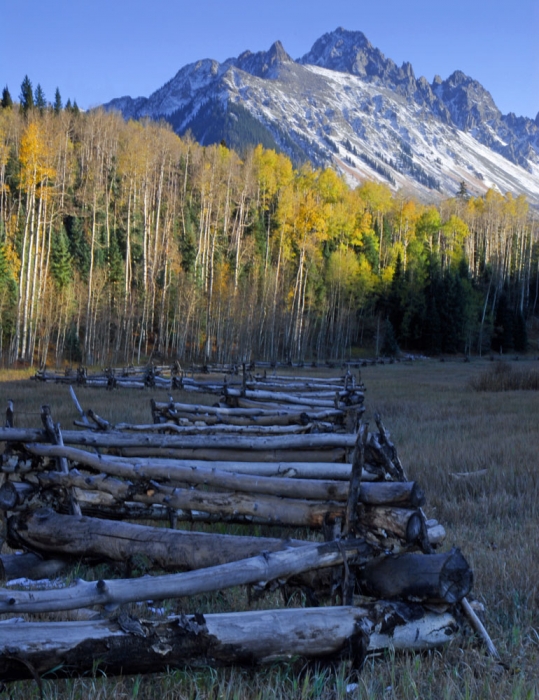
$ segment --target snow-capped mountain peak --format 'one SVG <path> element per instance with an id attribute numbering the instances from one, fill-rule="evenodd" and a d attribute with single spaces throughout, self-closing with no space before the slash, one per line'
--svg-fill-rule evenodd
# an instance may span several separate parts
<path id="1" fill-rule="evenodd" d="M 339 28 L 317 39 L 309 52 L 295 62 L 278 40 L 266 51 L 246 51 L 221 63 L 207 58 L 182 67 L 173 78 L 147 98 L 117 98 L 103 107 L 121 111 L 126 118 L 166 118 L 180 135 L 189 130 L 202 144 L 224 141 L 241 150 L 250 144 L 283 150 L 297 163 L 309 160 L 317 166 L 333 164 L 354 184 L 366 178 L 382 180 L 394 188 L 411 190 L 424 199 L 454 194 L 463 180 L 472 193 L 481 193 L 491 186 L 527 196 L 533 204 L 539 205 L 539 113 L 536 120 L 501 114 L 488 91 L 477 81 L 458 70 L 444 80 L 437 75 L 431 84 L 423 77 L 416 78 L 411 63 L 405 62 L 399 67 L 369 42 L 364 33 Z"/>

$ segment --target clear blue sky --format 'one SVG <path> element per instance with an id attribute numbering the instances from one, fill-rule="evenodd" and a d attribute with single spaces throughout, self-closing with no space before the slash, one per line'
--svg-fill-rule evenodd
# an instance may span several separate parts
<path id="1" fill-rule="evenodd" d="M 534 118 L 539 110 L 539 0 L 59 0 L 57 0 L 0 0 L 0 89 L 7 85 L 13 98 L 18 99 L 23 78 L 27 74 L 35 87 L 39 82 L 50 102 L 58 85 L 64 102 L 68 97 L 84 109 L 121 96 L 148 96 L 188 63 L 207 57 L 222 61 L 245 50 L 266 50 L 278 38 L 293 59 L 305 54 L 320 36 L 341 26 L 348 30 L 361 30 L 374 45 L 398 64 L 410 60 L 417 77 L 424 75 L 430 82 L 437 73 L 444 79 L 458 69 L 478 80 L 490 91 L 500 110 Z"/>

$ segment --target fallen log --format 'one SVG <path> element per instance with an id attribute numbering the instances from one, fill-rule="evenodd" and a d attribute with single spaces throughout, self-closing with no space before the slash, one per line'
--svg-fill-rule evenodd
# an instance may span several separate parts
<path id="1" fill-rule="evenodd" d="M 241 474 L 249 474 L 254 476 L 279 477 L 293 479 L 349 481 L 351 473 L 351 464 L 335 462 L 252 462 L 230 461 L 213 461 L 211 467 L 218 471 L 226 471 Z M 209 466 L 207 461 L 201 460 L 179 460 L 163 458 L 127 457 L 104 455 L 101 458 L 102 462 L 113 461 L 132 465 L 136 470 L 153 465 L 160 468 L 182 468 L 195 469 Z M 364 470 L 362 474 L 362 481 L 373 481 L 377 476 L 370 471 Z"/>
<path id="2" fill-rule="evenodd" d="M 329 500 L 346 501 L 349 493 L 348 485 L 344 482 L 324 480 L 290 479 L 239 474 L 204 465 L 194 466 L 159 466 L 152 463 L 134 466 L 127 463 L 105 459 L 76 448 L 59 448 L 46 445 L 27 446 L 32 454 L 42 456 L 57 457 L 61 455 L 72 462 L 97 471 L 131 480 L 156 480 L 177 483 L 208 486 L 222 490 L 271 495 L 283 497 L 325 501 Z M 416 482 L 358 482 L 358 498 L 354 501 L 374 505 L 385 505 L 390 504 L 408 507 L 420 507 L 424 502 L 424 494 Z M 84 488 L 77 474 L 75 486 Z M 40 477 L 42 481 L 47 479 L 46 473 Z M 54 478 L 61 481 L 60 475 L 56 474 Z M 69 480 L 65 479 L 65 486 L 69 485 Z"/>
<path id="3" fill-rule="evenodd" d="M 138 485 L 104 477 L 85 477 L 79 474 L 63 475 L 56 473 L 43 473 L 39 478 L 44 485 L 61 485 L 72 489 L 78 499 L 84 502 L 90 501 L 95 505 L 112 505 L 111 500 L 121 505 L 125 500 L 148 505 L 161 505 L 169 509 L 201 512 L 225 517 L 238 515 L 256 517 L 258 521 L 273 525 L 296 527 L 320 528 L 345 517 L 346 502 L 331 500 L 309 500 L 252 493 L 202 491 L 197 489 L 168 486 L 154 481 L 142 482 Z M 418 541 L 422 532 L 423 521 L 418 511 L 411 508 L 391 506 L 369 506 L 361 510 L 360 520 L 362 525 L 393 535 L 409 543 Z"/>
<path id="4" fill-rule="evenodd" d="M 251 516 L 266 524 L 293 527 L 306 527 L 318 529 L 327 523 L 343 517 L 346 504 L 333 501 L 312 501 L 263 495 L 222 492 L 208 492 L 190 488 L 179 488 L 169 487 L 153 481 L 142 491 L 126 494 L 125 500 L 148 505 L 162 505 L 168 509 L 201 512 L 219 516 Z M 101 482 L 102 490 L 92 492 L 86 489 L 76 489 L 77 496 L 84 500 L 87 493 L 92 495 L 92 503 L 96 505 L 101 502 L 105 505 L 111 505 L 108 495 L 121 504 L 125 499 L 117 498 L 106 490 L 106 481 Z M 402 528 L 401 517 L 396 518 L 394 526 L 396 532 L 400 532 Z"/>
<path id="5" fill-rule="evenodd" d="M 105 447 L 124 448 L 140 446 L 160 448 L 191 449 L 206 449 L 262 451 L 274 450 L 328 450 L 334 448 L 353 448 L 355 444 L 355 435 L 336 433 L 261 437 L 205 436 L 145 435 L 111 431 L 100 433 L 88 431 L 63 431 L 63 441 L 65 445 L 84 445 L 96 447 Z M 32 429 L 0 428 L 0 441 L 31 443 L 47 441 L 44 432 Z"/>
<path id="6" fill-rule="evenodd" d="M 51 509 L 42 509 L 33 513 L 16 516 L 9 519 L 7 538 L 10 547 L 24 548 L 40 554 L 103 560 L 128 563 L 139 558 L 148 560 L 149 565 L 166 570 L 178 570 L 189 571 L 223 564 L 268 552 L 280 551 L 293 547 L 301 547 L 308 543 L 300 540 L 228 535 L 167 529 L 93 518 L 57 514 Z"/>
<path id="7" fill-rule="evenodd" d="M 463 599 L 470 592 L 473 582 L 473 573 L 459 549 L 453 548 L 450 552 L 432 555 L 426 555 L 414 553 L 406 553 L 393 556 L 381 557 L 366 564 L 359 577 L 362 591 L 375 597 L 384 598 L 399 598 L 453 604 Z"/>
<path id="8" fill-rule="evenodd" d="M 225 393 L 226 397 L 246 399 L 260 402 L 267 401 L 275 403 L 279 402 L 290 405 L 294 404 L 303 406 L 333 408 L 340 408 L 341 398 L 354 398 L 353 405 L 359 405 L 364 401 L 364 396 L 362 392 L 354 392 L 355 396 L 351 397 L 347 391 L 334 391 L 330 399 L 325 391 L 322 395 L 311 394 L 305 396 L 274 391 L 265 391 L 261 390 L 255 391 L 226 388 Z"/>
<path id="9" fill-rule="evenodd" d="M 334 423 L 341 422 L 346 413 L 339 410 L 309 411 L 266 411 L 255 409 L 219 409 L 215 408 L 211 411 L 201 411 L 199 406 L 190 412 L 188 408 L 172 408 L 170 404 L 155 405 L 152 409 L 154 419 L 157 423 L 172 420 L 177 421 L 202 422 L 208 425 L 218 425 L 223 424 L 241 426 L 274 426 L 305 425 L 310 422 L 330 422 Z"/>
<path id="10" fill-rule="evenodd" d="M 365 562 L 372 558 L 374 549 L 362 540 L 348 540 L 340 542 L 316 543 L 271 553 L 266 552 L 258 556 L 216 566 L 185 573 L 129 579 L 115 579 L 92 582 L 78 580 L 75 585 L 64 588 L 32 591 L 19 591 L 0 588 L 0 614 L 42 613 L 100 605 L 121 605 L 132 602 L 178 598 L 206 593 L 237 586 L 283 579 L 314 569 L 319 569 L 341 564 L 345 559 L 352 558 L 358 563 Z"/>
<path id="11" fill-rule="evenodd" d="M 317 432 L 331 432 L 335 429 L 333 423 L 321 422 L 314 423 L 308 421 L 303 423 L 295 424 L 276 425 L 272 422 L 266 425 L 254 424 L 236 424 L 214 423 L 210 425 L 197 425 L 193 423 L 189 425 L 179 425 L 173 422 L 168 421 L 150 424 L 137 424 L 119 423 L 114 426 L 114 431 L 131 431 L 141 433 L 157 433 L 161 434 L 168 432 L 174 435 L 209 435 L 222 434 L 245 435 L 266 435 L 271 436 L 299 434 L 314 432 L 315 427 Z M 84 427 L 81 421 L 75 421 L 75 426 Z"/>
<path id="12" fill-rule="evenodd" d="M 393 535 L 409 544 L 418 543 L 426 533 L 426 528 L 423 516 L 419 510 L 413 510 L 401 508 L 387 507 L 382 506 L 378 507 L 366 507 L 361 510 L 361 524 L 377 532 L 382 536 L 389 536 Z"/>
<path id="13" fill-rule="evenodd" d="M 251 462 L 255 455 L 251 449 L 232 449 L 149 447 L 139 446 L 141 447 L 120 447 L 115 451 L 124 457 L 135 457 L 166 458 L 182 460 L 198 460 L 210 462 L 224 461 L 245 462 Z M 306 449 L 302 450 L 281 448 L 283 449 L 256 450 L 256 460 L 260 462 L 318 462 L 348 462 L 349 450 L 344 448 L 333 448 L 313 450 Z"/>
<path id="14" fill-rule="evenodd" d="M 123 612 L 112 620 L 36 623 L 32 622 L 0 622 L 3 635 L 0 644 L 0 680 L 6 682 L 43 676 L 59 678 L 101 672 L 107 675 L 154 672 L 176 668 L 203 666 L 245 665 L 250 666 L 301 657 L 306 659 L 351 658 L 355 668 L 361 668 L 366 651 L 385 648 L 404 649 L 427 649 L 442 646 L 456 637 L 459 627 L 451 613 L 436 615 L 414 607 L 396 606 L 386 602 L 369 607 L 345 607 L 288 609 L 187 616 L 182 615 L 163 622 L 134 618 Z"/>
<path id="15" fill-rule="evenodd" d="M 246 462 L 233 460 L 227 461 L 220 460 L 211 462 L 211 467 L 218 471 L 225 471 L 240 474 L 249 474 L 254 476 L 275 477 L 294 479 L 349 481 L 351 472 L 351 464 L 340 462 L 297 462 L 279 461 L 275 462 L 251 461 Z M 210 466 L 208 460 L 184 459 L 175 459 L 163 457 L 140 457 L 136 456 L 126 457 L 115 455 L 103 454 L 99 457 L 101 465 L 111 461 L 132 466 L 136 471 L 153 465 L 160 469 L 173 469 L 180 468 L 191 469 L 206 468 Z M 47 456 L 42 452 L 43 444 L 25 444 L 25 451 L 41 456 Z M 362 481 L 373 481 L 379 478 L 380 474 L 368 471 L 368 464 L 366 469 L 362 474 Z M 73 455 L 73 461 L 77 461 L 75 452 L 65 452 L 66 456 Z M 77 448 L 65 446 L 65 450 L 76 450 Z M 82 454 L 89 454 L 85 450 Z"/>

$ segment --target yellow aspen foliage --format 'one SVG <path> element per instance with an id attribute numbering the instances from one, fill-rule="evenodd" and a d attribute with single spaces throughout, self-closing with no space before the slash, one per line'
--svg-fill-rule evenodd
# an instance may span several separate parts
<path id="1" fill-rule="evenodd" d="M 24 189 L 28 190 L 34 187 L 42 186 L 46 185 L 48 180 L 52 179 L 55 175 L 55 170 L 51 164 L 51 153 L 44 136 L 41 132 L 38 122 L 30 122 L 22 135 L 20 148 L 19 159 L 21 166 L 21 184 Z"/>

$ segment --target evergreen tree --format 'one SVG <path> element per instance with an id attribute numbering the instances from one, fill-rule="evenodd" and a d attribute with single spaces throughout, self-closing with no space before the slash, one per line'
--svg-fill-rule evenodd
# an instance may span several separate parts
<path id="1" fill-rule="evenodd" d="M 9 87 L 5 86 L 2 92 L 1 107 L 5 109 L 6 108 L 12 107 L 13 102 L 8 88 Z"/>
<path id="2" fill-rule="evenodd" d="M 15 314 L 17 295 L 17 286 L 13 271 L 9 262 L 4 244 L 0 242 L 0 357 L 1 355 L 1 348 L 5 346 L 5 341 L 10 338 L 13 334 L 15 326 Z"/>
<path id="3" fill-rule="evenodd" d="M 384 327 L 384 338 L 381 350 L 382 355 L 386 357 L 393 357 L 397 355 L 399 351 L 399 347 L 397 341 L 393 326 L 390 320 L 387 318 Z"/>
<path id="4" fill-rule="evenodd" d="M 406 288 L 406 283 L 400 251 L 397 256 L 395 267 L 387 301 L 388 309 L 388 318 L 390 322 L 396 338 L 400 341 L 401 331 L 405 308 Z"/>
<path id="5" fill-rule="evenodd" d="M 443 342 L 442 333 L 442 324 L 439 309 L 440 304 L 443 303 L 442 298 L 443 294 L 442 289 L 442 278 L 439 257 L 435 254 L 431 254 L 428 264 L 428 277 L 425 289 L 426 307 L 425 323 L 423 329 L 423 346 L 427 353 L 434 355 L 439 355 L 442 351 Z"/>
<path id="6" fill-rule="evenodd" d="M 440 310 L 440 315 L 442 326 L 442 348 L 444 352 L 451 353 L 458 353 L 464 351 L 464 335 L 463 331 L 465 318 L 465 295 L 458 273 L 450 270 L 443 276 L 442 291 L 442 297 L 443 301 Z"/>
<path id="7" fill-rule="evenodd" d="M 504 290 L 500 296 L 497 304 L 492 341 L 492 349 L 497 352 L 501 353 L 511 351 L 514 346 L 514 316 L 510 306 L 507 292 Z"/>
<path id="8" fill-rule="evenodd" d="M 53 235 L 53 243 L 51 253 L 51 274 L 59 289 L 64 289 L 72 278 L 72 258 L 69 252 L 69 242 L 64 228 Z"/>
<path id="9" fill-rule="evenodd" d="M 457 198 L 464 200 L 468 200 L 470 198 L 470 194 L 468 190 L 468 188 L 465 181 L 461 181 L 459 184 L 459 188 L 457 192 Z"/>
<path id="10" fill-rule="evenodd" d="M 527 348 L 528 339 L 526 323 L 525 319 L 521 311 L 518 311 L 514 319 L 513 337 L 514 341 L 514 349 L 519 352 L 526 352 Z"/>
<path id="11" fill-rule="evenodd" d="M 22 110 L 25 114 L 34 107 L 34 100 L 32 84 L 28 76 L 26 75 L 21 85 L 20 104 Z"/>
<path id="12" fill-rule="evenodd" d="M 72 112 L 73 107 L 70 99 L 69 97 L 65 105 L 65 111 L 70 112 Z"/>
<path id="13" fill-rule="evenodd" d="M 39 82 L 35 90 L 34 101 L 35 107 L 39 109 L 40 113 L 43 114 L 46 107 L 46 99 L 43 91 Z"/>
<path id="14" fill-rule="evenodd" d="M 88 275 L 90 267 L 90 247 L 84 232 L 82 224 L 79 218 L 74 216 L 69 216 L 65 218 L 64 224 L 69 243 L 69 252 L 74 262 L 76 268 L 84 279 Z"/>
<path id="15" fill-rule="evenodd" d="M 106 258 L 108 269 L 108 277 L 111 288 L 111 301 L 113 305 L 119 296 L 124 278 L 124 267 L 117 236 L 118 235 L 113 231 L 110 240 L 110 245 L 107 250 Z"/>
<path id="16" fill-rule="evenodd" d="M 55 93 L 55 95 L 53 107 L 55 114 L 59 114 L 61 112 L 62 108 L 62 101 L 59 89 L 57 86 Z"/>

